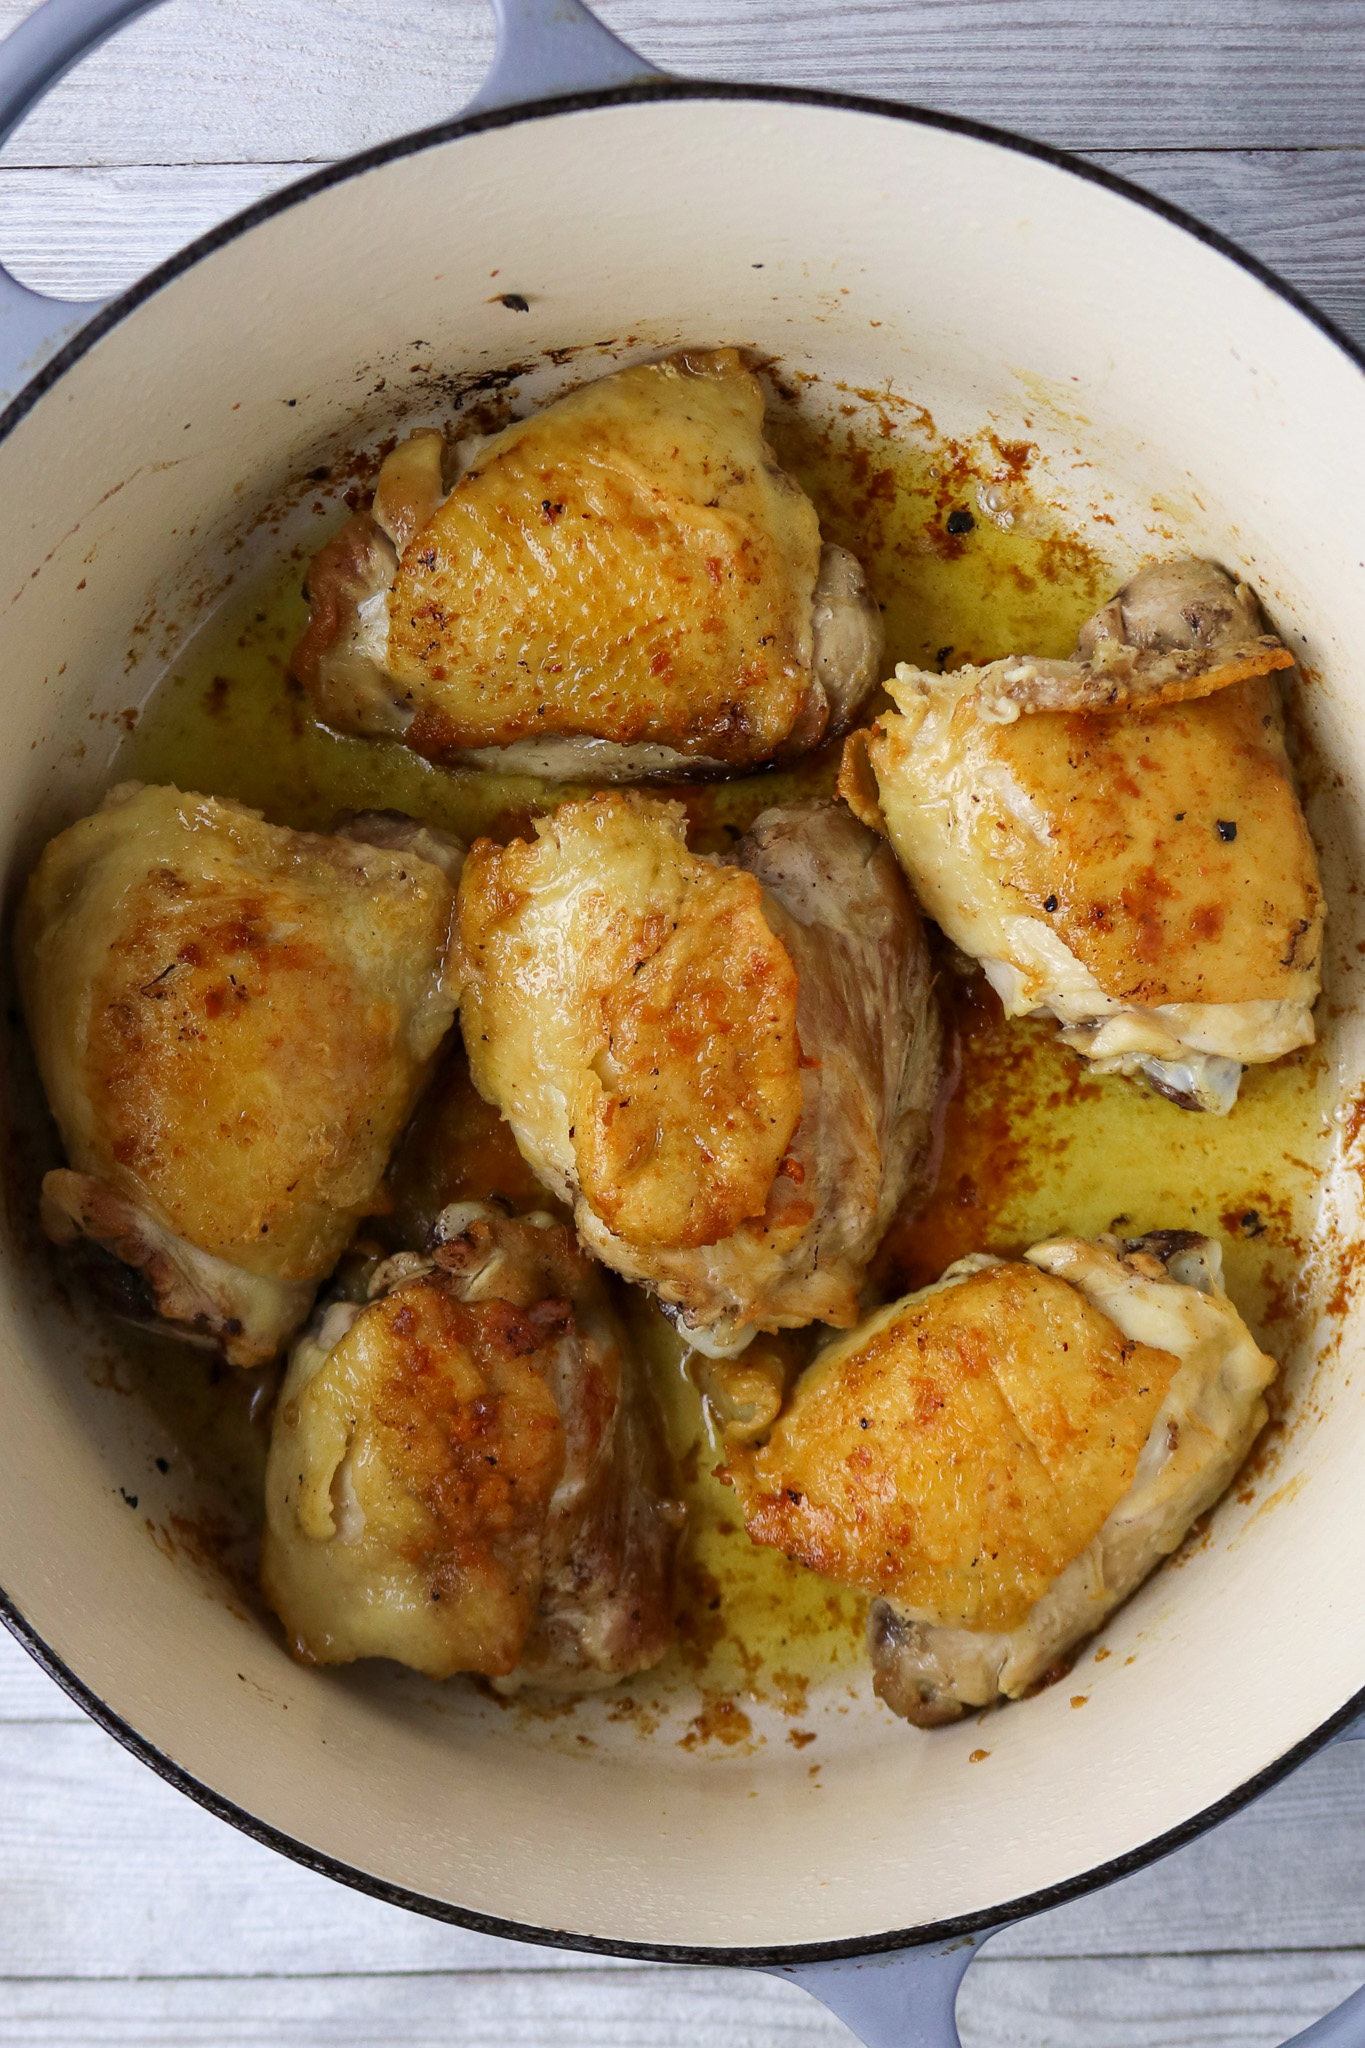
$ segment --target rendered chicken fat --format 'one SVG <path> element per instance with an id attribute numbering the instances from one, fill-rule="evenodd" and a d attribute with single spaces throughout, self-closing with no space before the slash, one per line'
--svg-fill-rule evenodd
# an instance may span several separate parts
<path id="1" fill-rule="evenodd" d="M 463 472 L 445 493 L 441 435 L 423 428 L 383 463 L 371 513 L 356 516 L 316 557 L 307 576 L 312 615 L 293 663 L 320 716 L 348 730 L 399 737 L 423 755 L 550 776 L 618 778 L 689 769 L 738 769 L 809 748 L 848 725 L 877 680 L 883 631 L 858 563 L 845 550 L 822 544 L 815 510 L 763 441 L 763 392 L 732 349 L 621 370 L 590 384 L 484 441 L 460 444 Z"/>
<path id="2" fill-rule="evenodd" d="M 1277 1368 L 1258 1348 L 1220 1287 L 1218 1247 L 1188 1232 L 1167 1232 L 1129 1241 L 1060 1239 L 1035 1246 L 1017 1263 L 978 1254 L 955 1264 L 936 1285 L 884 1309 L 818 1356 L 764 1442 L 727 1441 L 728 1475 L 739 1493 L 749 1534 L 821 1572 L 878 1594 L 869 1623 L 877 1690 L 896 1711 L 927 1726 L 1026 1689 L 1124 1600 L 1225 1489 L 1266 1417 L 1263 1395 Z"/>
<path id="3" fill-rule="evenodd" d="M 530 844 L 475 845 L 460 888 L 459 960 L 466 1045 L 476 1086 L 507 1116 L 522 1152 L 550 1191 L 571 1204 L 583 1244 L 625 1277 L 650 1285 L 694 1347 L 720 1356 L 742 1349 L 757 1330 L 854 1321 L 864 1268 L 921 1162 L 939 1078 L 939 1027 L 919 920 L 890 853 L 839 805 L 766 812 L 727 863 L 689 852 L 682 806 L 624 793 L 561 806 Z"/>
<path id="4" fill-rule="evenodd" d="M 27 887 L 16 941 L 31 1043 L 70 1164 L 44 1180 L 43 1219 L 57 1241 L 101 1246 L 122 1264 L 120 1305 L 135 1315 L 154 1313 L 248 1365 L 273 1356 L 306 1316 L 315 1290 L 380 1192 L 388 1155 L 455 1011 L 448 959 L 459 848 L 409 823 L 371 815 L 358 838 L 287 832 L 235 803 L 128 784 L 48 845 Z M 365 843 L 366 828 L 389 845 Z"/>
<path id="5" fill-rule="evenodd" d="M 334 1300 L 296 1347 L 277 1407 L 268 1467 L 262 1586 L 303 1657 L 320 1663 L 386 1655 L 435 1677 L 477 1671 L 511 1688 L 528 1683 L 574 1691 L 598 1688 L 659 1661 L 671 1639 L 673 1562 L 683 1515 L 664 1493 L 658 1423 L 640 1371 L 628 1354 L 602 1282 L 564 1227 L 546 1218 L 510 1219 L 483 1204 L 465 1203 L 445 1212 L 430 1251 L 397 1253 L 368 1273 L 368 1301 Z"/>
<path id="6" fill-rule="evenodd" d="M 840 786 L 859 814 L 887 830 L 926 910 L 964 951 L 981 961 L 1009 1016 L 1048 1010 L 1063 1024 L 1063 1037 L 1102 1071 L 1139 1072 L 1183 1105 L 1225 1112 L 1234 1101 L 1241 1068 L 1312 1042 L 1324 909 L 1312 843 L 1293 787 L 1271 671 L 1291 661 L 1281 643 L 1261 632 L 1254 595 L 1209 564 L 1177 561 L 1145 570 L 1082 630 L 1076 662 L 1010 660 L 937 678 L 902 665 L 889 687 L 899 709 L 850 741 Z"/>

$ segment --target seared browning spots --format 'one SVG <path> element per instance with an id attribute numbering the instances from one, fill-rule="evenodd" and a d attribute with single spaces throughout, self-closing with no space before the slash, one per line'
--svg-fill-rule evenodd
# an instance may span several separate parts
<path id="1" fill-rule="evenodd" d="M 970 813 L 974 843 L 1018 908 L 1047 923 L 1111 998 L 1147 1005 L 1285 1000 L 1311 1003 L 1316 994 L 1323 908 L 1313 845 L 1292 787 L 1278 705 L 1266 680 L 1237 682 L 1217 695 L 1124 717 L 1043 713 L 1004 726 L 978 722 L 965 704 L 954 715 L 954 734 L 981 798 Z"/>
<path id="2" fill-rule="evenodd" d="M 181 1236 L 252 1271 L 299 1279 L 325 1273 L 372 1199 L 424 1065 L 451 1019 L 453 999 L 440 993 L 452 903 L 448 881 L 429 864 L 323 837 L 285 832 L 229 805 L 150 788 L 78 825 L 49 846 L 32 884 L 24 921 L 35 1043 L 76 1165 L 149 1202 Z M 101 943 L 80 963 L 66 956 L 76 921 Z M 81 970 L 55 986 L 59 965 Z M 52 1029 L 63 1014 L 71 1021 L 58 1039 Z"/>
<path id="3" fill-rule="evenodd" d="M 527 1307 L 554 1299 L 572 1305 L 573 1319 L 557 1351 L 555 1383 L 565 1431 L 565 1470 L 551 1503 L 542 1541 L 543 1576 L 535 1621 L 521 1649 L 515 1681 L 572 1690 L 592 1689 L 657 1664 L 672 1640 L 674 1565 L 685 1513 L 668 1495 L 668 1462 L 649 1377 L 621 1328 L 602 1268 L 583 1253 L 566 1227 L 508 1220 L 496 1211 L 465 1204 L 447 1210 L 438 1228 L 437 1263 L 457 1276 L 467 1299 L 507 1295 Z"/>
<path id="4" fill-rule="evenodd" d="M 376 1203 L 389 1151 L 455 1009 L 446 956 L 454 907 L 450 879 L 430 860 L 345 839 L 286 831 L 231 803 L 134 785 L 50 843 L 28 886 L 17 943 L 32 1042 L 74 1172 L 49 1176 L 51 1209 L 141 1265 L 190 1251 L 271 1282 L 305 1285 L 289 1307 L 296 1325 L 315 1284 L 333 1265 L 359 1219 Z M 253 1338 L 227 1329 L 229 1356 L 269 1355 L 287 1330 Z"/>
<path id="5" fill-rule="evenodd" d="M 800 1114 L 794 970 L 762 917 L 761 890 L 752 877 L 728 869 L 698 876 L 694 918 L 675 923 L 659 912 L 646 919 L 624 974 L 600 996 L 603 1045 L 579 1097 L 575 1142 L 581 1191 L 612 1230 L 632 1243 L 684 1247 L 713 1243 L 765 1207 L 767 1191 Z"/>
<path id="6" fill-rule="evenodd" d="M 483 1093 L 534 1130 L 528 1154 L 558 1192 L 575 1189 L 612 1231 L 632 1245 L 686 1247 L 713 1244 L 763 1209 L 801 1111 L 795 970 L 764 918 L 761 888 L 752 876 L 688 853 L 680 807 L 633 795 L 561 806 L 552 820 L 538 821 L 536 842 L 475 846 L 461 890 L 459 928 L 471 1070 Z"/>
<path id="7" fill-rule="evenodd" d="M 582 1242 L 618 1272 L 655 1290 L 698 1348 L 716 1357 L 740 1351 L 756 1331 L 855 1321 L 865 1267 L 923 1158 L 939 1076 L 939 1029 L 919 919 L 890 852 L 836 804 L 766 812 L 736 849 L 733 866 L 688 853 L 681 807 L 634 795 L 562 806 L 531 845 L 475 848 L 459 894 L 464 1034 L 476 1085 L 506 1114 L 525 1157 L 552 1192 L 572 1203 Z"/>
<path id="8" fill-rule="evenodd" d="M 900 1609 L 977 1629 L 1009 1629 L 1021 1621 L 1046 1587 L 1091 1541 L 1132 1479 L 1143 1444 L 1179 1361 L 1168 1353 L 1129 1341 L 1074 1288 L 1023 1263 L 994 1264 L 953 1286 L 881 1312 L 851 1337 L 834 1342 L 804 1377 L 789 1408 L 761 1447 L 729 1446 L 729 1465 L 750 1536 L 831 1577 L 891 1597 Z"/>
<path id="9" fill-rule="evenodd" d="M 500 1300 L 463 1305 L 440 1275 L 375 1304 L 375 1318 L 358 1339 L 367 1362 L 382 1355 L 387 1367 L 376 1388 L 372 1426 L 405 1479 L 418 1512 L 404 1549 L 409 1560 L 424 1572 L 431 1598 L 456 1600 L 471 1579 L 480 1583 L 475 1608 L 481 1611 L 477 1668 L 508 1669 L 533 1613 L 539 1575 L 536 1549 L 550 1499 L 564 1466 L 564 1431 L 552 1390 L 546 1383 L 545 1348 L 564 1319 L 556 1303 L 523 1314 Z"/>
<path id="10" fill-rule="evenodd" d="M 1293 785 L 1272 670 L 1290 659 L 1274 636 L 1247 637 L 1258 618 L 1254 596 L 1208 563 L 1174 562 L 1147 569 L 1083 629 L 1079 648 L 1095 650 L 1089 663 L 1006 661 L 937 678 L 901 665 L 889 688 L 899 708 L 848 742 L 840 788 L 856 812 L 888 832 L 925 908 L 961 948 L 981 961 L 1011 1015 L 1050 1008 L 1077 1049 L 1112 1070 L 1146 1072 L 1158 1088 L 1196 1106 L 1228 1110 L 1242 1062 L 1269 1060 L 1312 1039 L 1311 1007 L 1319 991 L 1323 900 L 1312 842 Z M 1131 671 L 1144 682 L 1102 703 L 1091 685 L 1106 661 L 1105 675 Z"/>
<path id="11" fill-rule="evenodd" d="M 1277 1364 L 1260 1349 L 1221 1287 L 1219 1246 L 1189 1230 L 1162 1230 L 1131 1240 L 1061 1238 L 1031 1247 L 1028 1263 L 1069 1287 L 1125 1342 L 1175 1366 L 1126 1485 L 1091 1538 L 1046 1585 L 1020 1619 L 1005 1626 L 963 1625 L 952 1612 L 879 1597 L 869 1612 L 868 1635 L 877 1694 L 897 1713 L 928 1727 L 1029 1690 L 1109 1617 L 1224 1493 L 1266 1419 L 1265 1393 Z M 981 1259 L 970 1259 L 949 1270 L 941 1285 L 956 1289 Z M 1022 1324 L 1010 1333 L 1012 1344 L 1027 1344 L 1039 1334 Z M 1067 1353 L 1053 1363 L 1065 1384 Z M 1015 1402 L 1020 1420 L 1029 1412 Z"/>
<path id="12" fill-rule="evenodd" d="M 1314 850 L 1293 789 L 1277 698 L 1263 672 L 1292 660 L 1274 636 L 1264 636 L 1250 680 L 1246 662 L 1207 666 L 1224 649 L 1209 619 L 1241 645 L 1258 619 L 1254 596 L 1204 563 L 1175 562 L 1146 571 L 1084 627 L 1078 644 L 1125 659 L 1149 652 L 1164 661 L 1183 623 L 1198 676 L 1093 710 L 1089 688 L 1028 692 L 1024 670 L 1080 672 L 1079 664 L 1004 662 L 939 678 L 901 667 L 891 688 L 900 709 L 851 742 L 843 789 L 857 811 L 884 817 L 927 906 L 953 935 L 973 908 L 960 869 L 968 863 L 1004 893 L 1004 914 L 1030 914 L 1061 939 L 1109 998 L 1146 1004 L 1314 1000 L 1323 910 Z M 953 857 L 935 877 L 929 853 L 935 836 L 948 838 Z M 1146 636 L 1140 649 L 1106 635 L 1126 628 Z"/>
<path id="13" fill-rule="evenodd" d="M 383 1623 L 379 1610 L 348 1617 L 351 1637 L 325 1606 L 316 1631 L 287 1555 L 280 1555 L 281 1533 L 348 1547 L 352 1566 L 387 1552 L 389 1574 L 403 1583 L 410 1662 L 438 1677 L 461 1669 L 503 1674 L 512 1671 L 534 1617 L 542 1577 L 541 1536 L 565 1457 L 564 1431 L 549 1376 L 564 1305 L 528 1314 L 500 1300 L 464 1305 L 449 1278 L 436 1271 L 365 1309 L 305 1385 L 283 1390 L 273 1484 L 279 1496 L 262 1568 L 267 1595 L 287 1621 L 300 1653 L 322 1663 L 387 1649 L 368 1640 Z"/>
<path id="14" fill-rule="evenodd" d="M 320 716 L 347 729 L 396 736 L 435 760 L 496 749 L 495 762 L 554 777 L 635 775 L 693 767 L 740 768 L 813 745 L 845 725 L 875 683 L 882 644 L 880 616 L 854 557 L 821 541 L 814 507 L 778 466 L 763 437 L 764 395 L 733 349 L 631 368 L 600 379 L 485 441 L 456 448 L 469 463 L 447 497 L 442 486 L 443 438 L 429 428 L 408 437 L 383 463 L 371 513 L 358 514 L 316 557 L 309 571 L 310 620 L 293 665 Z"/>
<path id="15" fill-rule="evenodd" d="M 809 687 L 812 600 L 821 546 L 815 509 L 776 464 L 762 438 L 763 394 L 732 350 L 629 370 L 591 385 L 494 438 L 402 560 L 390 600 L 389 670 L 420 705 L 410 743 L 432 755 L 557 731 L 631 742 L 659 740 L 736 765 L 771 755 L 794 725 Z"/>
<path id="16" fill-rule="evenodd" d="M 385 1654 L 436 1676 L 472 1669 L 503 1681 L 588 1690 L 658 1662 L 671 1639 L 673 1562 L 682 1513 L 666 1496 L 657 1416 L 639 1368 L 627 1352 L 600 1273 L 561 1225 L 509 1218 L 480 1203 L 462 1203 L 444 1212 L 429 1253 L 400 1252 L 369 1275 L 370 1306 L 337 1300 L 297 1346 L 277 1409 L 268 1470 L 263 1586 L 302 1655 L 325 1663 Z"/>

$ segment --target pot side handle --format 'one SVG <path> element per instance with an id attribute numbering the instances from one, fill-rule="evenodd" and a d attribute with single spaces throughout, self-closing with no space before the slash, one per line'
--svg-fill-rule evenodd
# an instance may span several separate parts
<path id="1" fill-rule="evenodd" d="M 1365 1985 L 1340 2005 L 1285 2044 L 1285 2048 L 1358 2048 L 1365 2039 Z M 1365 1741 L 1365 1714 L 1339 1732 L 1332 1740 L 1334 1745 L 1346 1741 Z"/>
<path id="2" fill-rule="evenodd" d="M 798 1984 L 844 2021 L 865 2048 L 962 2048 L 954 2014 L 961 1982 L 977 1952 L 1000 1928 L 989 1928 L 951 1943 L 910 1948 L 883 1955 L 829 1962 L 770 1967 L 768 1973 Z M 1283 2048 L 1360 2048 L 1365 2039 L 1365 1988 L 1364 1984 L 1345 2001 L 1285 2044 Z M 1332 1742 L 1365 1741 L 1365 1714 L 1333 1736 Z"/>
<path id="3" fill-rule="evenodd" d="M 668 76 L 611 33 L 580 0 L 491 0 L 498 28 L 495 55 L 486 80 L 464 112 L 476 114 L 523 105 L 542 99 L 564 97 L 580 91 L 616 87 Z"/>
<path id="4" fill-rule="evenodd" d="M 822 1963 L 770 1966 L 765 1973 L 796 1983 L 847 2024 L 864 2048 L 961 2048 L 954 2010 L 961 1983 L 974 1956 L 997 1929 L 988 1929 L 940 1947 L 929 1945 L 881 1955 Z M 1365 1989 L 1364 1985 L 1340 2005 L 1285 2044 L 1285 2048 L 1360 2048 L 1365 2039 Z M 1365 1725 L 1351 1732 L 1365 1738 Z"/>
<path id="5" fill-rule="evenodd" d="M 961 1981 L 979 1949 L 998 1929 L 990 1928 L 943 1944 L 930 1944 L 883 1954 L 816 1963 L 770 1966 L 767 1973 L 791 1981 L 820 2001 L 852 2030 L 864 2048 L 961 2048 L 954 2012 Z M 1321 2048 L 1337 2048 L 1337 2043 L 1323 2043 Z"/>
<path id="6" fill-rule="evenodd" d="M 497 22 L 496 53 L 487 78 L 466 112 L 487 113 L 542 99 L 561 98 L 578 92 L 637 83 L 665 76 L 607 30 L 580 0 L 492 0 Z M 45 0 L 0 43 L 0 143 L 4 142 L 44 95 L 82 58 L 127 23 L 157 5 L 159 0 Z M 5 405 L 108 301 L 68 302 L 29 290 L 0 266 L 0 405 Z"/>
<path id="7" fill-rule="evenodd" d="M 130 20 L 157 4 L 157 0 L 46 0 L 0 43 L 0 143 L 4 142 L 43 96 L 76 62 Z M 28 289 L 0 267 L 0 404 L 6 401 L 97 312 L 105 301 L 71 302 L 52 299 Z"/>

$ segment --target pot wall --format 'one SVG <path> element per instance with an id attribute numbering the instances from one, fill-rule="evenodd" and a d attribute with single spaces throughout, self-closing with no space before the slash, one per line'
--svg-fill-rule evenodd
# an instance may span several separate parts
<path id="1" fill-rule="evenodd" d="M 983 140 L 864 111 L 698 94 L 519 121 L 430 146 L 316 191 L 176 275 L 58 379 L 0 447 L 7 739 L 0 770 L 5 861 L 14 886 L 45 836 L 98 798 L 116 715 L 141 701 L 233 568 L 280 544 L 282 487 L 401 408 L 440 414 L 441 378 L 529 362 L 519 402 L 620 358 L 586 349 L 557 371 L 546 355 L 611 339 L 627 355 L 735 341 L 860 390 L 887 387 L 928 407 L 942 432 L 995 427 L 1039 442 L 1046 485 L 1073 518 L 1108 515 L 1118 549 L 1184 544 L 1247 572 L 1311 667 L 1304 717 L 1343 779 L 1314 808 L 1332 905 L 1330 1040 L 1345 1102 L 1365 1062 L 1354 1002 L 1365 724 L 1362 694 L 1365 378 L 1343 353 L 1259 280 L 1144 208 L 1043 161 Z M 1297 1418 L 1268 1496 L 1224 1504 L 1204 1545 L 1152 1582 L 1113 1624 L 1082 1715 L 1061 1686 L 990 1720 L 990 1762 L 973 1766 L 977 1724 L 922 1735 L 842 1690 L 820 1704 L 828 1733 L 818 1779 L 775 1728 L 764 1752 L 712 1759 L 599 1718 L 590 1754 L 468 1692 L 378 1672 L 320 1675 L 299 1668 L 185 1548 L 152 1537 L 178 1498 L 151 1462 L 164 1447 L 142 1407 L 110 1389 L 99 1330 L 42 1279 L 14 1227 L 0 1319 L 7 1424 L 0 1442 L 0 1582 L 39 1637 L 137 1733 L 214 1791 L 321 1854 L 458 1911 L 610 1942 L 746 1949 L 858 1940 L 979 1913 L 1073 1879 L 1178 1827 L 1284 1755 L 1365 1685 L 1365 1526 L 1355 1507 L 1365 1442 L 1356 1329 L 1342 1325 L 1344 1251 L 1357 1238 L 1359 1182 L 1348 1158 L 1334 1175 L 1315 1287 L 1337 1310 L 1291 1368 Z"/>

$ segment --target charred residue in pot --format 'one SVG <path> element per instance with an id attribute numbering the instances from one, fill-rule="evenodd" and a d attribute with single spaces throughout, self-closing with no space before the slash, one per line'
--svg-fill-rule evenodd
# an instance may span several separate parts
<path id="1" fill-rule="evenodd" d="M 1050 1233 L 1188 1224 L 1223 1240 L 1230 1288 L 1266 1346 L 1280 1352 L 1302 1331 L 1318 1201 L 1331 1143 L 1326 1055 L 1314 1049 L 1248 1073 L 1230 1119 L 1188 1114 L 1118 1078 L 1093 1076 L 1043 1022 L 1006 1023 L 983 977 L 965 976 L 944 948 L 939 977 L 956 1053 L 955 1088 L 943 1111 L 941 1171 L 931 1197 L 895 1220 L 874 1273 L 885 1296 L 924 1283 L 968 1250 L 1011 1253 Z M 826 534 L 861 557 L 887 624 L 887 660 L 948 669 L 1023 649 L 1060 656 L 1126 565 L 1109 560 L 1110 529 L 1070 530 L 1030 487 L 1036 453 L 1023 423 L 1013 436 L 989 426 L 968 441 L 944 438 L 922 408 L 884 393 L 825 390 L 769 370 L 772 442 L 817 504 Z M 433 766 L 398 744 L 341 736 L 317 724 L 287 670 L 305 615 L 302 550 L 239 591 L 183 653 L 114 760 L 111 780 L 133 776 L 241 799 L 293 827 L 326 827 L 340 811 L 390 807 L 470 838 L 524 833 L 532 816 L 586 787 Z M 652 1737 L 686 1699 L 683 1741 L 709 1753 L 735 1753 L 752 1740 L 755 1703 L 805 1719 L 808 1691 L 861 1669 L 864 1599 L 748 1542 L 731 1494 L 714 1476 L 724 1451 L 670 1325 L 640 1299 L 632 1308 L 636 1340 L 652 1354 L 692 1530 L 682 1572 L 678 1643 L 665 1668 L 577 1716 L 605 1715 Z M 427 1210 L 438 1195 L 545 1204 L 503 1126 L 456 1075 L 441 1120 L 406 1146 L 396 1172 L 401 1216 Z M 697 846 L 723 852 L 768 805 L 833 791 L 837 746 L 788 770 L 679 788 Z M 184 1360 L 193 1398 L 176 1412 L 159 1367 L 146 1388 L 207 1472 L 224 1457 L 238 1489 L 253 1485 L 237 1417 L 220 1447 L 210 1415 L 223 1390 L 197 1357 Z M 366 502 L 381 449 L 315 463 L 305 488 L 337 508 Z M 508 415 L 525 365 L 461 389 L 461 425 L 498 426 Z"/>

